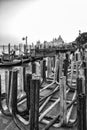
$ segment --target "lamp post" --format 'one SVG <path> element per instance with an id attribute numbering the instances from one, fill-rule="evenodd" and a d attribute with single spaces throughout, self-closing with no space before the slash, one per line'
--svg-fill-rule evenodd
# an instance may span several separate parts
<path id="1" fill-rule="evenodd" d="M 25 41 L 27 47 L 27 38 L 29 37 L 25 36 L 27 37 L 23 37 L 22 40 L 26 40 Z"/>
<path id="2" fill-rule="evenodd" d="M 26 36 L 27 37 L 23 37 L 22 40 L 25 40 L 26 50 L 26 55 L 28 51 L 27 45 L 27 41 L 28 37 Z"/>

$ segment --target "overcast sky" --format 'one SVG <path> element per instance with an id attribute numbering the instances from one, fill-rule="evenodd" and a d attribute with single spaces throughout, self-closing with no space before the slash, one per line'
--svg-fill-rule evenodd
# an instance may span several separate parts
<path id="1" fill-rule="evenodd" d="M 22 42 L 22 37 L 27 36 L 28 36 L 28 43 L 34 42 L 34 43 L 38 40 L 40 40 L 42 43 L 44 40 L 51 41 L 54 37 L 58 38 L 58 37 L 60 34 L 65 42 L 70 42 L 75 40 L 75 39 L 78 35 L 78 31 L 81 30 L 82 32 L 86 32 L 87 30 L 87 0 L 0 0 L 0 44 L 5 44 L 9 43 L 9 42 L 13 44 L 17 43 Z"/>

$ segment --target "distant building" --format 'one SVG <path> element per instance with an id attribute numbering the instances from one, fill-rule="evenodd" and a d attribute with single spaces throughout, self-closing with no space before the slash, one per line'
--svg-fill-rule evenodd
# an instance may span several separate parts
<path id="1" fill-rule="evenodd" d="M 63 39 L 62 38 L 60 34 L 57 40 L 56 38 L 54 39 L 53 40 L 53 45 L 58 47 L 59 46 L 63 45 L 64 43 Z"/>
<path id="2" fill-rule="evenodd" d="M 37 41 L 36 46 L 36 47 L 40 48 L 38 47 L 42 48 L 46 48 L 53 47 L 63 46 L 64 44 L 64 42 L 60 34 L 57 40 L 55 37 L 52 41 L 48 42 L 49 41 L 44 41 L 43 45 L 42 43 L 41 45 L 40 41 Z"/>

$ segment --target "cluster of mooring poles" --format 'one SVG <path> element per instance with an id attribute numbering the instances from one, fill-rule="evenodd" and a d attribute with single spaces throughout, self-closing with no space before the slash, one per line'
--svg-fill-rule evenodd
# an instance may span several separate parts
<path id="1" fill-rule="evenodd" d="M 79 51 L 75 51 L 71 52 L 70 50 L 63 51 L 56 51 L 55 55 L 48 56 L 44 57 L 43 56 L 43 60 L 37 59 L 22 66 L 18 67 L 14 67 L 3 69 L 1 67 L 0 74 L 0 109 L 1 113 L 0 114 L 4 114 L 6 116 L 12 117 L 12 118 L 16 125 L 20 130 L 38 130 L 40 129 L 47 130 L 51 127 L 68 127 L 72 128 L 76 126 L 78 130 L 86 130 L 86 113 L 87 85 L 87 52 L 85 52 L 84 60 L 82 53 Z M 44 128 L 40 128 L 40 124 L 44 124 Z M 2 71 L 4 71 L 4 75 L 1 75 Z M 2 83 L 4 78 L 5 83 Z"/>
<path id="2" fill-rule="evenodd" d="M 1 62 L 6 61 L 13 61 L 14 59 L 21 58 L 23 57 L 28 58 L 28 55 L 31 50 L 31 46 L 26 45 L 28 46 L 25 45 L 27 44 L 22 45 L 24 44 L 19 44 L 19 46 L 16 45 L 12 46 L 9 42 L 8 46 L 3 45 L 2 50 L 2 57 Z"/>

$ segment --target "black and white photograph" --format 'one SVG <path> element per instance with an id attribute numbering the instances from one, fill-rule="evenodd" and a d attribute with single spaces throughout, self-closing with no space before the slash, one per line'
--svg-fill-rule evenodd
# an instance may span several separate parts
<path id="1" fill-rule="evenodd" d="M 87 130 L 87 0 L 0 0 L 0 130 Z"/>

